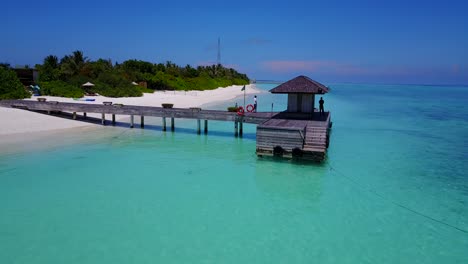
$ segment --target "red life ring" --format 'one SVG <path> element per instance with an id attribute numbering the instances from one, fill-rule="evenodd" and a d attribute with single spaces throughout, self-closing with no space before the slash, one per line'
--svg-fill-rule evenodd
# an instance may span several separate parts
<path id="1" fill-rule="evenodd" d="M 237 113 L 239 116 L 244 115 L 244 109 L 241 105 L 240 107 L 238 107 Z"/>
<path id="2" fill-rule="evenodd" d="M 249 106 L 248 104 L 246 108 L 247 112 L 253 112 L 254 110 L 254 106 L 251 104 L 249 104 Z"/>

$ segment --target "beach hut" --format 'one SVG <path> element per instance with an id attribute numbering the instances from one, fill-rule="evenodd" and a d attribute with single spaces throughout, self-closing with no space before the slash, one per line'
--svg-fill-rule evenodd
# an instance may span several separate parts
<path id="1" fill-rule="evenodd" d="M 270 90 L 271 93 L 280 94 L 287 94 L 287 110 L 277 114 L 270 119 L 262 123 L 257 126 L 257 143 L 256 152 L 258 156 L 276 156 L 321 161 L 325 158 L 326 150 L 328 146 L 329 138 L 329 130 L 331 126 L 330 112 L 320 113 L 315 111 L 315 95 L 326 94 L 329 90 L 326 86 L 305 76 L 299 76 Z"/>
<path id="2" fill-rule="evenodd" d="M 329 89 L 324 85 L 305 76 L 298 76 L 270 90 L 271 93 L 282 94 L 288 94 L 287 107 L 286 112 L 291 113 L 314 113 L 315 105 L 315 95 L 328 93 Z"/>
<path id="3" fill-rule="evenodd" d="M 87 82 L 82 85 L 82 86 L 85 90 L 86 94 L 91 95 L 95 94 L 93 93 L 95 92 L 91 91 L 91 88 L 95 86 L 94 84 L 90 82 Z"/>
<path id="4" fill-rule="evenodd" d="M 94 84 L 90 82 L 87 82 L 81 86 L 86 87 L 94 87 L 95 85 Z"/>

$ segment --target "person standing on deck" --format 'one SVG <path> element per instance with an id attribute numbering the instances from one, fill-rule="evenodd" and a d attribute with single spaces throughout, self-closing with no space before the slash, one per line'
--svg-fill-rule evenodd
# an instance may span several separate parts
<path id="1" fill-rule="evenodd" d="M 324 101 L 322 97 L 321 97 L 319 101 L 319 109 L 320 115 L 324 114 Z"/>
<path id="2" fill-rule="evenodd" d="M 254 99 L 254 112 L 257 112 L 257 97 L 255 94 Z"/>

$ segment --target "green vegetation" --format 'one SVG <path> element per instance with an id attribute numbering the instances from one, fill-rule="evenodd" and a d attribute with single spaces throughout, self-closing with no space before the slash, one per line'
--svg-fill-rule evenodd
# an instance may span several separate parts
<path id="1" fill-rule="evenodd" d="M 181 67 L 171 62 L 153 64 L 153 63 L 137 60 L 128 60 L 120 64 L 112 64 L 111 60 L 100 59 L 93 61 L 88 60 L 81 51 L 76 51 L 59 60 L 56 56 L 50 55 L 45 58 L 42 65 L 35 65 L 39 72 L 39 84 L 42 94 L 69 97 L 80 97 L 87 93 L 98 93 L 105 96 L 112 97 L 142 96 L 143 93 L 150 93 L 156 90 L 205 90 L 234 85 L 244 85 L 249 83 L 248 77 L 230 68 L 226 68 L 221 65 L 201 66 L 194 68 L 189 65 Z M 81 85 L 87 82 L 92 82 L 96 86 L 85 88 Z M 146 87 L 132 84 L 132 82 L 146 83 Z"/>
<path id="2" fill-rule="evenodd" d="M 231 106 L 226 109 L 230 112 L 237 112 L 238 111 L 238 107 L 236 106 Z"/>
<path id="3" fill-rule="evenodd" d="M 100 59 L 93 61 L 88 60 L 80 50 L 75 52 L 60 59 L 56 56 L 50 55 L 44 58 L 43 64 L 36 65 L 39 75 L 39 84 L 42 95 L 47 95 L 67 97 L 81 97 L 87 93 L 97 93 L 109 97 L 134 97 L 141 96 L 145 93 L 151 93 L 155 90 L 206 90 L 233 85 L 244 85 L 249 83 L 248 77 L 230 68 L 226 68 L 221 65 L 201 66 L 194 68 L 189 65 L 182 67 L 170 62 L 156 64 L 138 60 L 128 60 L 120 64 L 112 64 L 111 60 Z M 9 64 L 4 63 L 0 65 L 0 99 L 18 99 L 30 97 L 30 93 L 26 90 L 18 79 L 14 71 L 12 71 Z M 92 82 L 95 86 L 86 88 L 81 85 L 87 82 Z M 142 85 L 135 85 L 131 82 L 137 82 Z"/>
<path id="4" fill-rule="evenodd" d="M 62 81 L 51 81 L 49 82 L 41 82 L 41 93 L 45 95 L 57 96 L 73 98 L 79 98 L 83 96 L 84 94 L 83 90 L 76 86 L 74 86 Z"/>
<path id="5" fill-rule="evenodd" d="M 17 77 L 16 73 L 10 69 L 8 64 L 0 64 L 0 99 L 19 99 L 28 98 L 32 95 L 27 91 L 26 91 L 24 87 Z"/>

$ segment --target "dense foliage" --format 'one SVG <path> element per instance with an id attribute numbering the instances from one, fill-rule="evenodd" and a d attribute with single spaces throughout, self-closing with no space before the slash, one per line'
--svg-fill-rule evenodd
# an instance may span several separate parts
<path id="1" fill-rule="evenodd" d="M 141 96 L 143 92 L 152 92 L 156 90 L 204 90 L 233 85 L 243 85 L 249 82 L 248 77 L 230 68 L 226 68 L 221 65 L 201 66 L 194 68 L 189 65 L 182 67 L 170 62 L 156 64 L 138 60 L 128 60 L 120 64 L 114 64 L 109 60 L 99 59 L 95 61 L 88 60 L 81 51 L 76 51 L 59 60 L 56 56 L 50 55 L 45 58 L 42 65 L 35 65 L 39 72 L 41 92 L 46 95 L 54 95 L 70 97 L 79 97 L 86 93 L 98 93 L 107 97 Z M 88 82 L 94 83 L 94 87 L 83 88 L 82 84 Z M 147 87 L 132 84 L 131 82 L 146 83 Z"/>
<path id="2" fill-rule="evenodd" d="M 239 108 L 240 107 L 234 106 L 230 106 L 226 108 L 228 109 L 227 110 L 230 112 L 237 112 Z"/>
<path id="3" fill-rule="evenodd" d="M 28 98 L 32 95 L 27 91 L 19 80 L 15 72 L 9 69 L 9 65 L 5 64 L 0 64 L 0 99 L 19 99 Z"/>
<path id="4" fill-rule="evenodd" d="M 67 83 L 62 81 L 49 81 L 45 82 L 41 82 L 41 93 L 44 95 L 59 96 L 64 97 L 75 98 L 79 98 L 83 96 L 84 95 L 84 91 L 78 87 Z"/>

